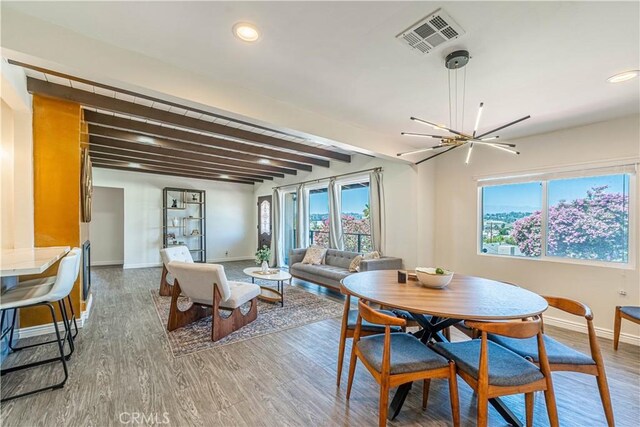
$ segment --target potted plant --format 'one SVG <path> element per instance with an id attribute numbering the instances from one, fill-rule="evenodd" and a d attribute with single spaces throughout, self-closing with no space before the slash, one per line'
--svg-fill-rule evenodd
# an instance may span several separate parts
<path id="1" fill-rule="evenodd" d="M 269 247 L 263 244 L 262 248 L 258 249 L 255 254 L 256 260 L 256 264 L 260 264 L 262 272 L 265 273 L 268 271 L 269 265 L 268 263 L 271 257 L 271 251 Z"/>

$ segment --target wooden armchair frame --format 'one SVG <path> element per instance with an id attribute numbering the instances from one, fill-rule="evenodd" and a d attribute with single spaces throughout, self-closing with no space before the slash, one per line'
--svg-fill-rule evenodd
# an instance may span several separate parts
<path id="1" fill-rule="evenodd" d="M 212 326 L 211 337 L 212 341 L 218 341 L 231 333 L 252 322 L 257 318 L 257 297 L 249 301 L 251 305 L 249 310 L 246 314 L 242 314 L 240 306 L 230 311 L 232 313 L 226 317 L 221 316 L 220 304 L 222 299 L 217 283 L 213 283 L 213 305 L 208 305 L 204 304 L 194 303 L 187 309 L 182 312 L 178 307 L 178 299 L 182 292 L 179 281 L 175 279 L 172 292 L 172 296 L 167 327 L 167 331 L 172 331 L 210 315 L 212 316 Z"/>

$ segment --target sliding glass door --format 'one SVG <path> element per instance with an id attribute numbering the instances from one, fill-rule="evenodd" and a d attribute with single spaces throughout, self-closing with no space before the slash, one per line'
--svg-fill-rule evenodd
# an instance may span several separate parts
<path id="1" fill-rule="evenodd" d="M 292 249 L 297 248 L 297 196 L 295 192 L 289 192 L 284 195 L 284 253 L 285 263 L 289 266 L 289 256 Z"/>

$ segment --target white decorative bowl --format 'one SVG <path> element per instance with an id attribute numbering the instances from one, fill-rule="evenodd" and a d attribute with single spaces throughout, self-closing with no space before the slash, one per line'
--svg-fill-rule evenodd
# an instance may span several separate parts
<path id="1" fill-rule="evenodd" d="M 419 281 L 423 286 L 431 288 L 443 288 L 447 286 L 452 279 L 454 273 L 449 271 L 445 270 L 445 274 L 436 274 L 436 268 L 432 268 L 418 267 L 416 270 L 416 274 Z"/>

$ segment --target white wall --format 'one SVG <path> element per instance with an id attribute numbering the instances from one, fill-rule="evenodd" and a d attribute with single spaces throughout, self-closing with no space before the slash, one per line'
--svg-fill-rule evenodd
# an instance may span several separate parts
<path id="1" fill-rule="evenodd" d="M 418 248 L 426 257 L 432 252 L 431 241 L 418 243 L 416 232 L 419 217 L 424 221 L 431 221 L 431 214 L 418 213 L 418 195 L 426 188 L 427 194 L 434 182 L 428 182 L 419 186 L 417 169 L 413 166 L 402 162 L 396 162 L 360 155 L 353 155 L 351 163 L 331 162 L 330 168 L 315 167 L 311 173 L 299 173 L 295 176 L 288 176 L 283 179 L 277 179 L 272 182 L 266 182 L 256 187 L 255 200 L 259 196 L 272 194 L 272 187 L 278 185 L 286 185 L 314 179 L 319 179 L 341 174 L 378 167 L 383 167 L 383 176 L 386 210 L 386 255 L 402 257 L 406 268 L 412 268 L 416 267 Z M 424 209 L 426 213 L 431 210 L 431 205 Z M 257 245 L 257 235 L 252 241 Z"/>
<path id="2" fill-rule="evenodd" d="M 254 251 L 254 238 L 247 235 L 255 230 L 255 214 L 254 187 L 249 185 L 228 183 L 114 170 L 99 168 L 93 168 L 94 187 L 124 188 L 124 268 L 133 268 L 160 265 L 159 250 L 162 244 L 162 188 L 167 187 L 174 187 L 205 190 L 207 203 L 206 214 L 206 223 L 207 257 L 209 262 L 216 261 L 252 258 Z"/>
<path id="3" fill-rule="evenodd" d="M 436 163 L 435 179 L 437 183 L 435 195 L 436 216 L 435 229 L 436 264 L 464 273 L 513 282 L 540 294 L 569 297 L 587 303 L 594 312 L 596 325 L 604 336 L 613 328 L 614 309 L 616 305 L 640 305 L 640 278 L 637 258 L 635 270 L 628 270 L 535 260 L 503 258 L 477 255 L 477 184 L 473 177 L 557 166 L 640 156 L 640 117 L 633 116 L 620 119 L 524 138 L 516 141 L 522 154 L 518 157 L 488 149 L 475 148 L 471 164 L 464 165 L 465 148 L 439 157 Z M 639 336 L 640 328 L 625 321 L 622 332 Z M 548 316 L 574 321 L 579 319 L 550 310 Z M 420 239 L 428 239 L 431 234 L 423 229 Z M 421 179 L 430 181 L 433 177 L 425 172 Z M 621 288 L 627 291 L 626 298 L 617 293 Z M 429 200 L 423 200 L 421 207 L 428 207 Z M 635 195 L 640 202 L 640 193 Z M 636 213 L 640 209 L 636 203 Z"/>
<path id="4" fill-rule="evenodd" d="M 93 190 L 92 205 L 92 216 L 90 224 L 91 260 L 91 265 L 120 265 L 124 264 L 124 189 L 118 188 L 98 187 L 94 186 Z"/>
<path id="5" fill-rule="evenodd" d="M 2 208 L 0 215 L 0 247 L 4 248 L 23 247 L 32 247 L 34 239 L 33 208 L 32 116 L 31 105 L 31 98 L 26 89 L 26 81 L 24 72 L 21 68 L 8 65 L 2 60 L 0 77 L 1 83 L 2 112 L 1 125 L 1 147 L 0 152 L 1 170 L 0 201 Z"/>

